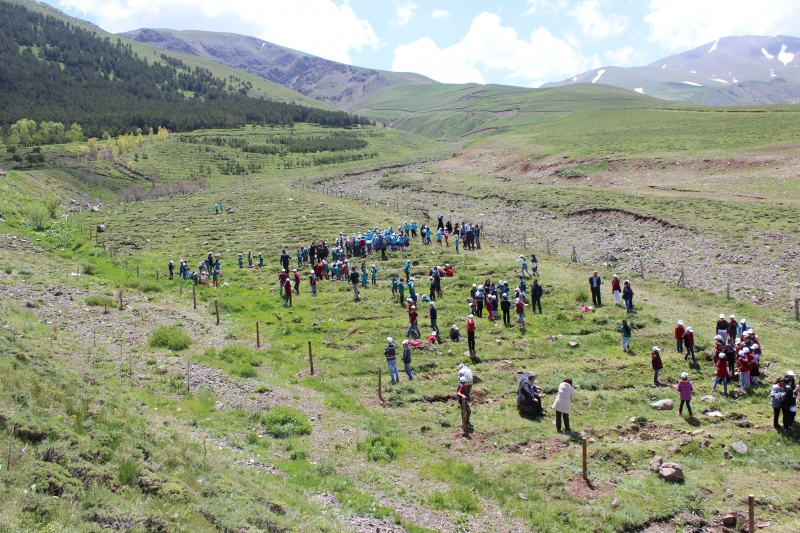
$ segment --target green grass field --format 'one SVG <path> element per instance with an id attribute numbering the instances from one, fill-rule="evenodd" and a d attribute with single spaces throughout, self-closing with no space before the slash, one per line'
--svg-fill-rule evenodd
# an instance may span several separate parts
<path id="1" fill-rule="evenodd" d="M 388 386 L 382 348 L 386 335 L 402 340 L 407 324 L 403 308 L 392 301 L 389 280 L 407 258 L 414 260 L 419 293 L 427 293 L 426 272 L 432 265 L 450 262 L 457 276 L 444 279 L 444 298 L 438 301 L 440 328 L 465 324 L 468 287 L 487 278 L 514 280 L 518 248 L 487 240 L 479 253 L 414 244 L 410 251 L 379 262 L 379 285 L 364 289 L 358 303 L 345 283 L 321 282 L 317 297 L 310 297 L 305 279 L 291 309 L 283 307 L 276 290 L 277 254 L 337 234 L 422 216 L 288 186 L 304 172 L 275 170 L 250 180 L 212 175 L 207 188 L 188 194 L 113 206 L 51 220 L 45 232 L 26 227 L 29 211 L 52 193 L 68 198 L 86 186 L 64 165 L 58 169 L 12 172 L 3 183 L 0 230 L 29 240 L 0 248 L 3 332 L 0 391 L 4 458 L 0 531 L 100 531 L 105 524 L 140 531 L 216 531 L 243 527 L 252 531 L 338 531 L 354 529 L 351 516 L 369 516 L 411 531 L 640 531 L 655 522 L 670 520 L 681 527 L 697 518 L 711 522 L 729 510 L 744 511 L 746 494 L 758 496 L 757 519 L 777 532 L 797 529 L 796 500 L 786 481 L 798 467 L 798 441 L 774 434 L 765 384 L 738 401 L 717 394 L 712 406 L 726 416 L 692 422 L 648 407 L 653 400 L 678 397 L 674 388 L 653 388 L 648 354 L 653 344 L 664 348 L 663 382 L 675 385 L 679 372 L 690 369 L 672 347 L 671 330 L 679 318 L 697 330 L 699 367 L 690 371 L 696 388 L 695 412 L 707 406 L 696 400 L 710 391 L 710 332 L 719 311 L 747 318 L 764 342 L 767 382 L 796 362 L 800 329 L 789 313 L 638 278 L 629 271 L 637 296 L 633 351 L 623 354 L 616 330 L 625 313 L 611 304 L 588 314 L 578 308 L 588 300 L 586 277 L 597 267 L 539 254 L 545 315 L 527 315 L 527 330 L 479 320 L 474 413 L 475 433 L 464 439 L 454 399 L 457 363 L 467 361 L 465 344 L 446 344 L 414 353 L 415 380 Z M 518 416 L 514 372 L 535 370 L 548 408 L 559 381 L 570 375 L 580 387 L 572 418 L 574 437 L 556 435 L 552 413 L 539 422 Z M 196 265 L 211 250 L 222 254 L 223 274 L 220 290 L 198 287 L 195 312 L 190 285 L 164 279 L 168 260 L 186 258 Z M 411 135 L 387 131 L 373 165 L 435 156 L 441 148 Z M 169 181 L 195 162 L 194 146 L 172 140 L 148 147 L 148 163 Z M 684 465 L 687 482 L 676 486 L 660 480 L 646 468 L 655 453 Z M 589 473 L 597 490 L 587 492 L 580 479 L 580 434 L 589 437 Z M 237 269 L 234 256 L 249 249 L 265 254 L 264 270 Z M 313 170 L 317 179 L 366 168 L 360 163 Z M 177 326 L 192 342 L 178 352 L 162 346 L 184 347 L 173 330 L 162 330 L 151 344 L 148 336 L 159 327 Z M 748 454 L 725 460 L 722 452 L 739 439 L 749 445 Z M 103 315 L 103 305 L 118 299 L 121 288 L 126 309 Z M 99 223 L 109 227 L 96 244 L 85 230 Z M 490 183 L 475 180 L 475 196 L 495 194 Z M 378 369 L 383 370 L 385 406 L 377 398 Z M 213 215 L 214 202 L 235 208 L 233 214 Z M 308 341 L 314 349 L 315 376 L 308 372 Z M 186 393 L 186 372 L 195 376 L 193 391 Z M 582 190 L 563 188 L 558 190 L 586 199 Z M 215 325 L 215 301 L 219 306 L 222 325 Z M 263 347 L 255 350 L 257 321 Z"/>

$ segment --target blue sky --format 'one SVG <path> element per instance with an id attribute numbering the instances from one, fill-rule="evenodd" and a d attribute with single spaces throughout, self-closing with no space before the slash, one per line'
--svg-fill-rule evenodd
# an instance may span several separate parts
<path id="1" fill-rule="evenodd" d="M 91 21 L 110 32 L 120 32 L 143 27 L 223 31 L 250 35 L 325 58 L 371 68 L 418 72 L 442 82 L 499 83 L 534 87 L 548 81 L 557 81 L 592 68 L 609 65 L 628 66 L 647 64 L 669 54 L 709 43 L 724 35 L 753 35 L 800 34 L 800 0 L 572 0 L 504 0 L 493 2 L 469 0 L 198 0 L 46 0 L 67 13 Z"/>

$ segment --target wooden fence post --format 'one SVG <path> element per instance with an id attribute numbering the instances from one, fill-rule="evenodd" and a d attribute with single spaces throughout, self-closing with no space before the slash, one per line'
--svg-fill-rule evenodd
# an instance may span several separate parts
<path id="1" fill-rule="evenodd" d="M 193 307 L 196 311 L 197 308 L 196 295 L 196 285 L 192 284 L 193 290 Z"/>
<path id="2" fill-rule="evenodd" d="M 156 270 L 156 279 L 158 282 L 159 278 L 159 272 L 160 271 Z"/>
<path id="3" fill-rule="evenodd" d="M 588 481 L 587 457 L 587 438 L 583 436 L 582 441 L 582 468 L 583 480 Z"/>
<path id="4" fill-rule="evenodd" d="M 136 273 L 137 278 L 141 277 L 140 276 L 140 270 L 139 266 L 137 266 Z"/>
<path id="5" fill-rule="evenodd" d="M 800 299 L 796 298 L 795 297 L 794 303 L 795 313 L 795 317 L 796 321 L 800 321 Z"/>
<path id="6" fill-rule="evenodd" d="M 310 375 L 313 376 L 314 374 L 313 358 L 312 345 L 311 341 L 308 341 L 309 358 L 310 368 Z"/>
<path id="7" fill-rule="evenodd" d="M 257 348 L 261 349 L 260 348 L 260 333 L 259 324 L 256 320 L 256 325 L 257 343 Z"/>
<path id="8" fill-rule="evenodd" d="M 550 255 L 551 255 L 551 251 L 549 241 L 549 239 L 547 239 L 546 242 L 546 246 L 547 254 Z"/>
<path id="9" fill-rule="evenodd" d="M 754 495 L 748 495 L 748 529 L 749 533 L 755 533 L 754 506 Z"/>
<path id="10" fill-rule="evenodd" d="M 727 299 L 730 300 L 730 283 L 727 283 Z"/>
<path id="11" fill-rule="evenodd" d="M 644 260 L 640 259 L 640 271 L 642 279 L 645 279 L 643 263 L 643 261 Z"/>
<path id="12" fill-rule="evenodd" d="M 220 315 L 219 311 L 218 300 L 215 299 L 214 301 L 215 305 L 216 319 L 216 325 L 220 325 Z"/>
<path id="13" fill-rule="evenodd" d="M 382 372 L 381 368 L 379 368 L 378 375 L 378 394 L 379 400 L 384 404 L 384 400 L 382 394 Z"/>
<path id="14" fill-rule="evenodd" d="M 191 361 L 188 355 L 187 356 L 187 384 L 186 382 L 187 389 L 187 393 L 190 393 L 190 377 L 191 365 Z"/>

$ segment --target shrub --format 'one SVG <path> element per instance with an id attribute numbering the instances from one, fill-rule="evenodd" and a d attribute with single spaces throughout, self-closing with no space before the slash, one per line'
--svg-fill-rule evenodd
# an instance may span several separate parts
<path id="1" fill-rule="evenodd" d="M 58 211 L 61 206 L 61 200 L 55 196 L 51 196 L 44 199 L 43 203 L 49 214 L 51 218 L 57 218 L 58 214 Z"/>
<path id="2" fill-rule="evenodd" d="M 402 444 L 397 439 L 383 436 L 384 435 L 374 435 L 358 443 L 357 450 L 366 454 L 367 458 L 372 461 L 386 463 L 393 461 L 398 458 L 402 450 Z"/>
<path id="3" fill-rule="evenodd" d="M 465 513 L 475 513 L 479 511 L 477 497 L 467 489 L 463 488 L 453 488 L 446 493 L 436 492 L 429 496 L 429 503 L 435 510 L 456 510 Z"/>
<path id="4" fill-rule="evenodd" d="M 167 327 L 161 327 L 155 330 L 151 336 L 149 342 L 150 347 L 165 348 L 175 351 L 179 351 L 187 349 L 192 342 L 188 335 L 174 325 Z"/>
<path id="5" fill-rule="evenodd" d="M 117 478 L 120 484 L 133 487 L 136 484 L 139 478 L 139 467 L 136 461 L 130 459 L 119 462 L 118 469 Z"/>
<path id="6" fill-rule="evenodd" d="M 276 407 L 268 412 L 263 418 L 263 425 L 265 426 L 267 433 L 276 438 L 286 438 L 294 436 L 309 435 L 312 429 L 311 425 L 304 414 L 294 409 L 282 407 Z"/>
<path id="7" fill-rule="evenodd" d="M 116 301 L 110 298 L 99 296 L 91 296 L 85 300 L 88 306 L 102 306 L 106 305 L 110 308 L 114 308 L 118 305 Z"/>
<path id="8" fill-rule="evenodd" d="M 250 378 L 255 377 L 257 373 L 254 367 L 247 363 L 238 362 L 231 366 L 229 370 L 230 374 L 241 377 L 246 378 Z"/>
<path id="9" fill-rule="evenodd" d="M 577 302 L 583 304 L 589 302 L 590 298 L 589 293 L 584 289 L 582 288 L 577 290 L 575 294 L 575 298 Z"/>
<path id="10" fill-rule="evenodd" d="M 259 366 L 262 362 L 261 358 L 255 350 L 241 345 L 230 345 L 221 349 L 218 354 L 221 360 L 231 363 L 246 363 L 255 366 Z"/>
<path id="11" fill-rule="evenodd" d="M 35 205 L 30 207 L 29 207 L 25 213 L 30 225 L 37 231 L 44 231 L 50 226 L 50 213 L 46 208 L 40 205 Z"/>
<path id="12" fill-rule="evenodd" d="M 73 477 L 67 469 L 55 463 L 41 462 L 33 462 L 33 477 L 32 481 L 37 487 L 37 489 L 53 496 L 62 496 L 64 493 L 76 491 L 81 485 L 78 480 Z"/>

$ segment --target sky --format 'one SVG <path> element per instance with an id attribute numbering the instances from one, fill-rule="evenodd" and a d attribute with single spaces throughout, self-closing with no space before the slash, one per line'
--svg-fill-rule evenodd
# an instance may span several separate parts
<path id="1" fill-rule="evenodd" d="M 253 36 L 314 55 L 357 66 L 403 72 L 416 72 L 445 83 L 491 83 L 535 87 L 549 81 L 558 81 L 600 66 L 632 66 L 648 64 L 668 55 L 715 41 L 718 37 L 736 35 L 800 35 L 800 0 L 577 0 L 224 0 L 45 0 L 66 13 L 93 22 L 105 30 L 115 33 L 146 27 L 229 32 Z"/>

